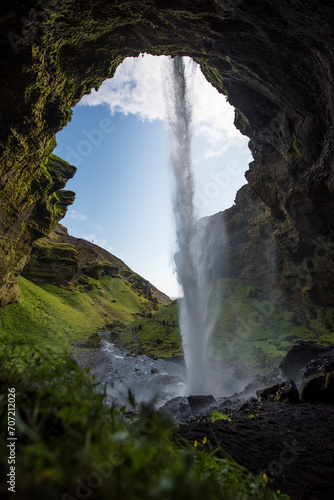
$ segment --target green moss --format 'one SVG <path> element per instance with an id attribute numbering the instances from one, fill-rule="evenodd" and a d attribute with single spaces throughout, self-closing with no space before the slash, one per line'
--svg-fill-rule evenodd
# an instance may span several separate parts
<path id="1" fill-rule="evenodd" d="M 221 358 L 230 363 L 244 363 L 259 370 L 266 370 L 278 364 L 292 346 L 296 340 L 315 340 L 321 343 L 331 341 L 332 336 L 328 332 L 325 325 L 318 319 L 312 319 L 303 311 L 294 306 L 276 298 L 258 288 L 253 287 L 245 283 L 234 280 L 222 280 L 221 286 L 225 291 L 225 296 L 218 319 L 213 341 L 215 357 Z"/>
<path id="2" fill-rule="evenodd" d="M 117 338 L 116 342 L 126 348 L 136 353 L 144 353 L 152 357 L 156 356 L 166 358 L 177 356 L 183 354 L 179 327 L 178 322 L 178 304 L 173 304 L 169 306 L 160 306 L 159 311 L 152 313 L 148 313 L 150 317 L 140 319 L 132 323 L 127 327 L 119 332 Z"/>
<path id="3" fill-rule="evenodd" d="M 271 370 L 273 366 L 277 366 L 288 351 L 297 340 L 314 340 L 320 343 L 334 343 L 334 333 L 328 331 L 322 321 L 310 318 L 306 313 L 291 305 L 270 295 L 259 289 L 237 280 L 225 279 L 216 283 L 216 290 L 212 300 L 217 300 L 217 294 L 223 293 L 224 297 L 221 304 L 216 326 L 211 340 L 210 351 L 215 359 L 224 361 L 230 364 L 243 365 L 260 372 Z M 117 331 L 117 343 L 136 353 L 145 353 L 150 356 L 169 357 L 182 354 L 182 344 L 178 322 L 178 305 L 174 304 L 170 306 L 163 307 L 149 318 L 139 319 L 122 330 Z M 332 310 L 327 310 L 327 316 L 332 317 Z"/>

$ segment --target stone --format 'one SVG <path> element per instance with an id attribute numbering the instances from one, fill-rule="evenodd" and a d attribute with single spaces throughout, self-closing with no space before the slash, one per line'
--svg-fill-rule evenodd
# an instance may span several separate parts
<path id="1" fill-rule="evenodd" d="M 265 400 L 290 404 L 296 404 L 300 403 L 299 393 L 296 385 L 293 380 L 288 380 L 280 384 L 276 384 L 268 388 L 261 390 L 257 391 L 257 396 L 264 400 Z"/>
<path id="2" fill-rule="evenodd" d="M 296 404 L 300 403 L 299 393 L 297 388 L 296 385 L 293 380 L 286 380 L 288 381 L 281 383 L 274 399 L 275 402 L 280 402 L 290 404 Z"/>
<path id="3" fill-rule="evenodd" d="M 186 396 L 179 396 L 165 403 L 159 410 L 160 411 L 176 419 L 185 418 L 192 416 L 192 410 Z"/>
<path id="4" fill-rule="evenodd" d="M 91 335 L 86 341 L 82 343 L 81 343 L 76 344 L 81 347 L 88 348 L 100 348 L 101 346 L 101 339 L 99 334 L 98 333 L 94 333 L 96 334 Z"/>
<path id="5" fill-rule="evenodd" d="M 332 350 L 320 355 L 316 358 L 310 361 L 302 371 L 303 379 L 307 379 L 312 375 L 323 372 L 323 373 L 327 373 L 333 371 L 334 371 L 334 348 Z"/>
<path id="6" fill-rule="evenodd" d="M 197 395 L 195 396 L 188 396 L 187 399 L 192 410 L 195 413 L 202 411 L 211 407 L 217 404 L 217 402 L 213 396 L 211 395 Z"/>
<path id="7" fill-rule="evenodd" d="M 302 386 L 300 390 L 300 397 L 302 402 L 334 404 L 334 371 L 327 373 L 319 373 L 311 376 Z"/>
<path id="8" fill-rule="evenodd" d="M 301 341 L 296 342 L 294 346 L 290 349 L 282 361 L 279 366 L 284 376 L 291 378 L 297 381 L 301 378 L 301 370 L 313 359 L 331 350 L 332 348 L 325 347 L 312 341 Z"/>
<path id="9" fill-rule="evenodd" d="M 259 398 L 270 401 L 273 401 L 276 395 L 278 390 L 279 390 L 280 384 L 274 384 L 274 385 L 264 389 L 260 390 L 257 391 L 256 394 Z"/>
<path id="10" fill-rule="evenodd" d="M 118 338 L 119 336 L 119 332 L 115 331 L 111 331 L 110 334 L 110 340 L 111 342 L 115 342 Z"/>

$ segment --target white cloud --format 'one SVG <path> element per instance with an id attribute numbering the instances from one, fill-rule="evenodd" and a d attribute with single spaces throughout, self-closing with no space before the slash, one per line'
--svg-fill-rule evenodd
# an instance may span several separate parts
<path id="1" fill-rule="evenodd" d="M 69 212 L 68 217 L 72 219 L 83 221 L 86 221 L 86 215 L 82 214 L 77 211 L 73 209 L 70 209 Z"/>
<path id="2" fill-rule="evenodd" d="M 134 114 L 142 121 L 147 120 L 160 120 L 167 121 L 167 116 L 164 92 L 164 80 L 167 76 L 166 63 L 166 57 L 146 54 L 137 58 L 126 58 L 117 69 L 114 77 L 104 82 L 98 91 L 93 90 L 90 95 L 84 96 L 81 101 L 81 105 L 93 106 L 101 104 L 108 104 L 111 114 L 119 112 L 125 115 Z M 193 90 L 193 115 L 194 135 L 204 140 L 205 146 L 203 153 L 204 158 L 218 156 L 231 146 L 241 146 L 249 140 L 242 136 L 233 125 L 234 109 L 226 101 L 225 96 L 221 95 L 205 78 L 197 65 L 195 73 L 188 62 L 188 73 L 194 73 Z"/>

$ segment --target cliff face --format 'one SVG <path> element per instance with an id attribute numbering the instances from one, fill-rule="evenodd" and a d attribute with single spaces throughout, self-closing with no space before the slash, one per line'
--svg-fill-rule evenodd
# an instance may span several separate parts
<path id="1" fill-rule="evenodd" d="M 166 305 L 173 303 L 168 296 L 161 292 L 149 282 L 131 270 L 124 262 L 100 247 L 88 241 L 70 236 L 64 226 L 58 224 L 48 237 L 37 240 L 33 245 L 30 257 L 21 274 L 25 278 L 37 285 L 47 284 L 75 289 L 78 285 L 83 290 L 90 290 L 97 285 L 90 278 L 97 280 L 104 276 L 115 278 L 123 278 L 136 293 L 155 303 Z"/>
<path id="2" fill-rule="evenodd" d="M 319 313 L 318 308 L 330 308 L 334 306 L 333 282 L 334 265 L 333 260 L 333 245 L 330 236 L 310 238 L 295 227 L 288 217 L 283 221 L 276 218 L 272 209 L 261 200 L 252 189 L 250 185 L 246 185 L 238 191 L 234 207 L 207 218 L 207 231 L 214 231 L 217 236 L 213 243 L 212 253 L 215 257 L 215 277 L 236 279 L 260 288 L 269 293 L 273 300 L 280 300 L 295 304 L 315 319 Z"/>
<path id="3" fill-rule="evenodd" d="M 122 59 L 145 51 L 154 54 L 190 55 L 198 62 L 207 78 L 236 108 L 236 126 L 251 139 L 250 145 L 254 158 L 247 175 L 249 185 L 237 198 L 237 205 L 227 213 L 227 226 L 243 234 L 245 248 L 237 250 L 238 257 L 247 259 L 242 274 L 256 280 L 256 260 L 247 257 L 255 252 L 252 244 L 262 233 L 265 243 L 274 240 L 276 251 L 275 263 L 268 243 L 262 246 L 263 263 L 279 269 L 279 284 L 301 301 L 331 303 L 334 227 L 333 208 L 333 89 L 334 9 L 330 0 L 213 0 L 197 1 L 151 0 L 145 3 L 132 0 L 121 2 L 53 0 L 43 3 L 32 0 L 28 2 L 17 1 L 1 7 L 0 28 L 2 35 L 0 43 L 3 72 L 0 76 L 1 206 L 0 276 L 2 304 L 12 300 L 15 277 L 20 271 L 31 242 L 49 231 L 63 215 L 65 205 L 73 199 L 71 194 L 58 191 L 73 172 L 56 166 L 58 160 L 48 157 L 55 145 L 54 134 L 70 119 L 70 108 L 93 87 L 98 87 L 104 79 L 111 76 Z M 63 179 L 60 185 L 53 181 L 56 171 Z"/>

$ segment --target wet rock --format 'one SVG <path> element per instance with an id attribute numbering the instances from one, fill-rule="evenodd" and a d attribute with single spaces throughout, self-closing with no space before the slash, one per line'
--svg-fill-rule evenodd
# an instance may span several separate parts
<path id="1" fill-rule="evenodd" d="M 175 398 L 174 398 L 169 401 L 162 406 L 162 407 L 158 410 L 176 419 L 185 418 L 192 416 L 192 410 L 186 396 L 180 396 Z"/>
<path id="2" fill-rule="evenodd" d="M 305 383 L 301 388 L 300 392 L 301 402 L 310 402 L 325 403 L 334 404 L 334 371 L 327 373 L 319 373 L 311 376 Z"/>
<path id="3" fill-rule="evenodd" d="M 320 355 L 325 353 L 331 350 L 331 348 L 325 347 L 316 343 L 312 341 L 299 341 L 295 343 L 295 344 L 286 355 L 279 366 L 284 376 L 295 380 L 296 381 L 301 378 L 301 371 L 312 359 L 316 358 Z"/>
<path id="4" fill-rule="evenodd" d="M 111 333 L 110 331 L 110 340 L 111 342 L 115 342 L 118 338 L 119 334 L 120 333 L 116 331 L 112 331 Z"/>
<path id="5" fill-rule="evenodd" d="M 322 355 L 319 355 L 317 358 L 310 361 L 302 372 L 303 378 L 306 379 L 313 375 L 317 373 L 328 373 L 334 371 L 334 348 L 332 350 Z"/>
<path id="6" fill-rule="evenodd" d="M 278 390 L 274 399 L 275 402 L 280 402 L 290 404 L 296 404 L 300 403 L 300 399 L 298 390 L 293 380 L 289 380 L 285 382 L 284 382 L 279 386 L 279 390 Z"/>
<path id="7" fill-rule="evenodd" d="M 260 398 L 264 400 L 273 401 L 277 392 L 279 389 L 280 385 L 278 384 L 273 384 L 275 385 L 269 387 L 262 390 L 258 390 L 256 393 L 256 395 Z"/>
<path id="8" fill-rule="evenodd" d="M 84 342 L 76 344 L 78 347 L 93 348 L 100 348 L 101 346 L 101 339 L 99 334 L 97 333 L 96 333 L 92 335 Z"/>
<path id="9" fill-rule="evenodd" d="M 263 390 L 257 391 L 257 394 L 261 399 L 276 402 L 291 404 L 296 404 L 300 403 L 300 399 L 298 390 L 293 380 L 288 380 L 280 384 L 276 384 L 270 387 Z"/>
<path id="10" fill-rule="evenodd" d="M 152 369 L 151 367 L 151 373 L 154 374 L 159 373 L 159 370 L 157 368 L 153 367 Z"/>
<path id="11" fill-rule="evenodd" d="M 217 404 L 217 402 L 213 396 L 211 395 L 200 395 L 196 396 L 191 396 L 187 397 L 187 399 L 192 410 L 195 413 L 206 410 L 207 409 Z"/>

